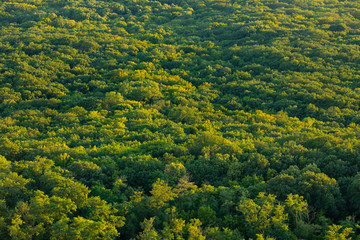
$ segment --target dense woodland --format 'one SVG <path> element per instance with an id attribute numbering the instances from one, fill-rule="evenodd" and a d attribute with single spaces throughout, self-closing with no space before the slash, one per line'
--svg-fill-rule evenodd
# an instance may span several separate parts
<path id="1" fill-rule="evenodd" d="M 360 2 L 355 0 L 66 0 L 0 0 L 0 239 L 57 239 L 61 240 L 100 239 L 228 240 L 249 239 L 324 239 L 333 240 L 360 239 Z"/>

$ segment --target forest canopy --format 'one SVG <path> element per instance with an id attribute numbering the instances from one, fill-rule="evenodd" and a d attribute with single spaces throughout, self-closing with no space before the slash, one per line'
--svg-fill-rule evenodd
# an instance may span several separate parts
<path id="1" fill-rule="evenodd" d="M 360 46 L 360 2 L 353 0 L 184 0 L 179 1 L 159 0 L 1 0 L 0 5 L 0 239 L 178 239 L 229 239 L 359 239 L 360 233 Z"/>

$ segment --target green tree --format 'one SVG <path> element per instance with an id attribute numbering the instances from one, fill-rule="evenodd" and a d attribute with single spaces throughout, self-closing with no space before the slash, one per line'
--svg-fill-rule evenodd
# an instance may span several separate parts
<path id="1" fill-rule="evenodd" d="M 153 218 L 147 219 L 145 219 L 141 226 L 143 230 L 144 231 L 140 233 L 138 237 L 138 239 L 145 240 L 149 239 L 150 240 L 155 240 L 160 239 L 157 232 L 154 228 L 153 225 L 153 223 L 155 219 L 153 216 Z"/>
<path id="2" fill-rule="evenodd" d="M 287 226 L 288 215 L 285 211 L 285 207 L 276 201 L 276 197 L 270 194 L 266 195 L 262 192 L 256 197 L 255 201 L 251 199 L 246 199 L 241 200 L 237 208 L 243 215 L 250 234 L 253 235 L 257 233 L 268 234 L 274 231 L 278 233 L 288 231 L 289 229 L 288 224 Z"/>
<path id="3" fill-rule="evenodd" d="M 329 229 L 326 233 L 324 237 L 324 239 L 329 240 L 349 240 L 352 238 L 348 236 L 353 233 L 354 233 L 352 228 L 344 228 L 340 233 L 340 231 L 342 228 L 342 226 L 333 224 L 334 225 L 329 226 Z"/>
<path id="4" fill-rule="evenodd" d="M 150 198 L 149 206 L 155 208 L 159 209 L 165 206 L 166 202 L 173 200 L 177 197 L 177 194 L 174 192 L 172 187 L 168 186 L 168 184 L 163 180 L 158 179 L 152 186 L 153 186 L 151 191 L 149 192 L 153 195 Z"/>
<path id="5" fill-rule="evenodd" d="M 188 236 L 188 240 L 204 240 L 207 238 L 203 235 L 201 227 L 202 224 L 200 220 L 198 219 L 191 219 L 190 223 L 187 224 Z"/>

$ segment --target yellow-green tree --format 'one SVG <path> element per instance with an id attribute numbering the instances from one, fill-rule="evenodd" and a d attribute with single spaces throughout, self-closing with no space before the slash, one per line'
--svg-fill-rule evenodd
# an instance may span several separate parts
<path id="1" fill-rule="evenodd" d="M 166 202 L 173 200 L 177 197 L 177 194 L 174 192 L 172 187 L 168 186 L 168 184 L 163 180 L 158 179 L 152 186 L 152 190 L 149 192 L 153 195 L 150 198 L 149 206 L 154 208 L 159 209 L 165 206 Z"/>
<path id="2" fill-rule="evenodd" d="M 271 194 L 267 195 L 261 191 L 255 200 L 244 198 L 246 199 L 241 200 L 237 208 L 237 210 L 241 212 L 251 235 L 256 234 L 262 234 L 272 232 L 273 230 L 279 232 L 287 231 L 289 228 L 287 224 L 288 215 L 285 211 L 285 207 L 277 201 L 275 196 Z"/>

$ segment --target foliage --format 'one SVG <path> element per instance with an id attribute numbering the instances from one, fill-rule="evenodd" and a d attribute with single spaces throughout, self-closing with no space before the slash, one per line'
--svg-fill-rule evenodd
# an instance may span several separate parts
<path id="1" fill-rule="evenodd" d="M 159 0 L 92 1 L 39 0 L 2 0 L 0 7 L 0 239 L 262 239 L 357 239 L 359 235 L 360 207 L 360 136 L 359 132 L 360 74 L 360 5 L 358 1 L 210 0 L 177 1 Z"/>

